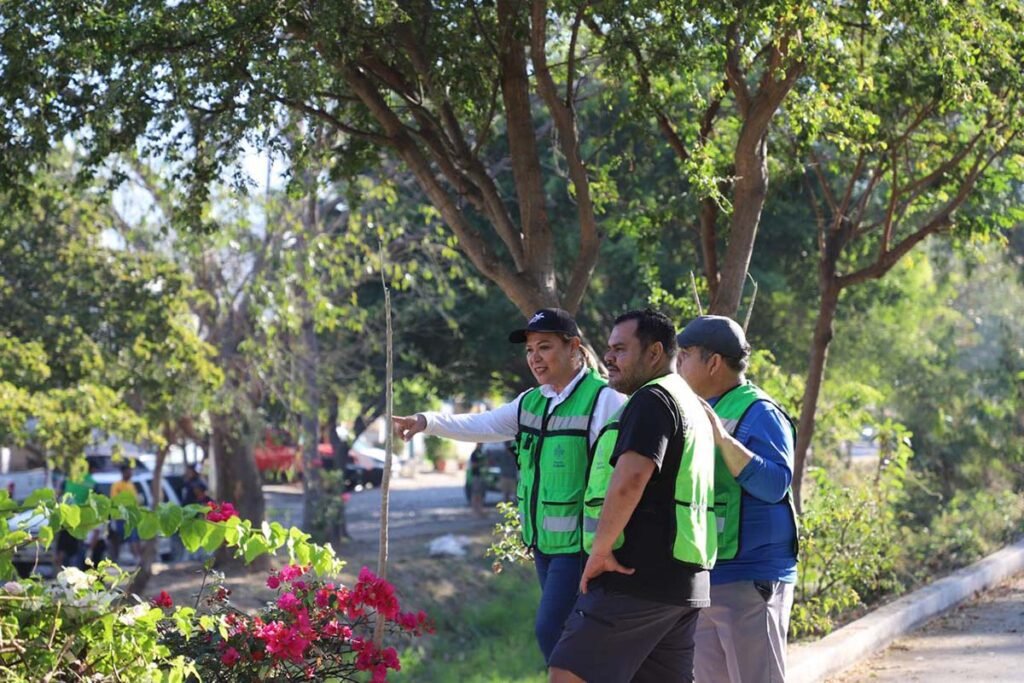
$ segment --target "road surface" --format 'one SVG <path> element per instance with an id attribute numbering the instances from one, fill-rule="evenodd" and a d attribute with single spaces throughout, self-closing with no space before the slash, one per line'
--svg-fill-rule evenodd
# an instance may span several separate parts
<path id="1" fill-rule="evenodd" d="M 389 537 L 394 540 L 435 535 L 471 533 L 490 529 L 499 518 L 492 507 L 500 497 L 494 492 L 488 493 L 488 513 L 482 518 L 474 516 L 466 501 L 463 487 L 464 473 L 425 473 L 413 478 L 396 478 L 391 481 Z M 380 489 L 371 489 L 352 493 L 347 507 L 348 529 L 354 541 L 376 544 L 380 525 Z M 287 526 L 301 526 L 303 502 L 301 484 L 269 485 L 264 487 L 267 507 L 267 518 Z"/>

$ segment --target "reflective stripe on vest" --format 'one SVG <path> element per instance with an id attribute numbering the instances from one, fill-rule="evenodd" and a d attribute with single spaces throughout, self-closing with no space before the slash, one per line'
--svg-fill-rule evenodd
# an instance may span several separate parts
<path id="1" fill-rule="evenodd" d="M 742 489 L 726 466 L 720 450 L 715 447 L 715 511 L 718 536 L 718 560 L 733 559 L 738 553 L 742 502 Z M 728 390 L 716 403 L 714 409 L 728 432 L 734 435 L 746 414 L 755 403 L 764 401 L 776 407 L 786 418 L 790 425 L 795 443 L 795 430 L 791 418 L 762 390 L 749 381 Z M 785 502 L 791 510 L 794 526 L 798 524 L 791 488 L 787 489 Z M 798 554 L 798 542 L 793 552 Z"/>
<path id="2" fill-rule="evenodd" d="M 548 413 L 549 400 L 536 388 L 524 395 L 519 404 L 519 432 L 516 438 L 520 478 L 518 492 L 519 509 L 524 543 L 546 554 L 578 553 L 582 550 L 581 522 L 583 495 L 589 462 L 589 427 L 598 396 L 608 384 L 592 369 L 584 375 L 563 402 Z"/>
<path id="3" fill-rule="evenodd" d="M 714 503 L 714 442 L 711 427 L 696 396 L 682 378 L 673 373 L 651 381 L 647 385 L 658 385 L 672 397 L 688 426 L 685 437 L 674 487 L 674 518 L 671 522 L 675 530 L 671 553 L 676 560 L 709 568 L 715 563 L 717 544 L 717 535 L 712 508 Z M 614 470 L 609 461 L 618 435 L 618 414 L 604 428 L 594 449 L 584 506 L 584 547 L 587 552 L 591 551 L 606 492 Z M 613 549 L 619 549 L 625 540 L 621 533 L 613 544 Z"/>
<path id="4" fill-rule="evenodd" d="M 544 517 L 542 527 L 545 531 L 560 532 L 575 532 L 579 525 L 578 516 L 566 516 L 558 517 L 550 515 Z"/>

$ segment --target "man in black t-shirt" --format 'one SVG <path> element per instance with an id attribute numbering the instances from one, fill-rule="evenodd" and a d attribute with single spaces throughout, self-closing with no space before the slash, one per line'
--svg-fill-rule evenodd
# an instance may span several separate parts
<path id="1" fill-rule="evenodd" d="M 693 638 L 698 610 L 709 605 L 709 566 L 714 549 L 706 547 L 708 534 L 703 527 L 689 532 L 708 560 L 704 564 L 684 562 L 674 557 L 673 547 L 677 539 L 677 479 L 681 466 L 692 470 L 701 490 L 710 495 L 713 476 L 713 439 L 708 419 L 695 395 L 673 371 L 676 346 L 674 326 L 665 315 L 650 310 L 629 312 L 619 317 L 610 336 L 605 357 L 611 387 L 630 396 L 619 418 L 610 461 L 614 468 L 604 497 L 588 560 L 582 575 L 579 597 L 549 662 L 551 682 L 693 681 Z M 621 546 L 612 551 L 619 534 L 625 535 Z M 605 429 L 614 437 L 615 419 Z M 594 457 L 603 457 L 600 439 Z"/>

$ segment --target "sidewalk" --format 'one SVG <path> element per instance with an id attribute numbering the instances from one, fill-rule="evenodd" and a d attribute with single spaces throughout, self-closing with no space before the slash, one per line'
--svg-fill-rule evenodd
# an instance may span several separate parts
<path id="1" fill-rule="evenodd" d="M 877 660 L 879 652 L 940 615 L 1024 573 L 1024 538 L 986 558 L 885 605 L 819 640 L 789 647 L 786 678 L 792 683 L 817 683 L 842 674 L 847 669 Z M 1008 656 L 1015 659 L 1003 663 L 1005 670 L 1021 673 L 1012 680 L 1024 680 L 1024 653 L 1018 652 Z M 928 680 L 939 680 L 935 676 L 943 672 L 937 670 L 927 676 Z M 1024 627 L 1019 621 L 1012 629 Z M 974 679 L 980 681 L 1000 679 Z"/>
<path id="2" fill-rule="evenodd" d="M 918 631 L 896 641 L 883 653 L 875 655 L 839 676 L 827 680 L 831 683 L 918 681 L 936 683 L 1019 681 L 1024 678 L 1024 572 L 926 625 Z"/>

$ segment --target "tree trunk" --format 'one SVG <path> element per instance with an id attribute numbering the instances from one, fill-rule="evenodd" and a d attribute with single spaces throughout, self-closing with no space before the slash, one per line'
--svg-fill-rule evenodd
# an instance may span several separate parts
<path id="1" fill-rule="evenodd" d="M 211 413 L 211 444 L 217 485 L 216 498 L 221 501 L 231 502 L 241 518 L 250 520 L 255 527 L 259 527 L 264 520 L 265 504 L 260 477 L 252 450 L 253 435 L 245 417 L 236 412 L 226 413 Z M 269 567 L 269 556 L 264 555 L 256 559 L 251 566 L 254 570 Z M 219 563 L 237 564 L 228 551 L 219 553 Z"/>
<path id="2" fill-rule="evenodd" d="M 307 314 L 302 326 L 302 348 L 301 355 L 302 381 L 304 397 L 304 409 L 301 419 L 303 439 L 302 454 L 304 493 L 303 512 L 303 529 L 311 532 L 319 526 L 317 518 L 323 492 L 322 487 L 320 467 L 317 462 L 319 435 L 319 412 L 320 402 L 317 378 L 318 343 L 312 318 Z"/>
<path id="3" fill-rule="evenodd" d="M 737 178 L 733 195 L 733 212 L 728 244 L 720 271 L 717 291 L 710 307 L 710 313 L 734 318 L 739 310 L 760 218 L 767 193 L 768 179 L 766 130 L 754 125 L 748 120 L 743 126 L 735 153 L 736 173 Z"/>
<path id="4" fill-rule="evenodd" d="M 802 401 L 795 448 L 793 479 L 793 488 L 796 505 L 799 511 L 802 507 L 802 482 L 806 467 L 809 450 L 815 427 L 815 416 L 817 404 L 824 378 L 828 349 L 834 334 L 833 324 L 837 309 L 840 288 L 833 278 L 823 287 L 810 354 L 805 391 Z"/>
<path id="5" fill-rule="evenodd" d="M 703 198 L 700 203 L 699 223 L 700 243 L 705 275 L 711 300 L 716 300 L 719 286 L 719 276 L 716 235 L 717 220 L 720 212 L 717 203 L 711 198 Z"/>

